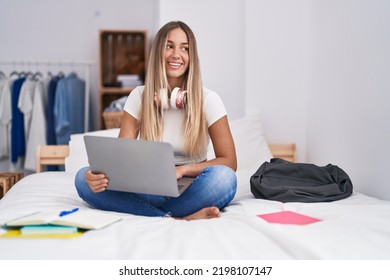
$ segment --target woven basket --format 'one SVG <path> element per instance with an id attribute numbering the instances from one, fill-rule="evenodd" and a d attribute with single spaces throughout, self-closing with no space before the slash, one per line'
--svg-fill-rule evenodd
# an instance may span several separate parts
<path id="1" fill-rule="evenodd" d="M 103 117 L 106 130 L 107 129 L 115 128 L 119 128 L 120 127 L 123 114 L 123 112 L 103 112 Z"/>

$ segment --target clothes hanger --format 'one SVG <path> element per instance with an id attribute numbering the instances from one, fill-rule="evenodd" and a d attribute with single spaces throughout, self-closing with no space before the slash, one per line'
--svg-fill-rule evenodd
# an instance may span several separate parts
<path id="1" fill-rule="evenodd" d="M 65 75 L 63 71 L 61 71 L 56 75 L 61 78 L 65 77 Z"/>
<path id="2" fill-rule="evenodd" d="M 33 79 L 33 73 L 30 71 L 26 72 L 24 72 L 24 74 L 25 78 L 29 78 Z"/>
<path id="3" fill-rule="evenodd" d="M 10 75 L 11 76 L 15 75 L 19 77 L 21 74 L 21 73 L 15 70 L 11 72 Z"/>
<path id="4" fill-rule="evenodd" d="M 34 73 L 32 77 L 35 81 L 36 79 L 37 81 L 38 77 L 43 78 L 43 74 L 40 72 L 38 71 Z"/>

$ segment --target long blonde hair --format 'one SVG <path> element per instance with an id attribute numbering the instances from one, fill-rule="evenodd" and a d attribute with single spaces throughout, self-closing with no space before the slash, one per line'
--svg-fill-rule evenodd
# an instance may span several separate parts
<path id="1" fill-rule="evenodd" d="M 187 35 L 189 46 L 189 67 L 185 75 L 184 84 L 184 88 L 187 92 L 187 104 L 185 107 L 185 118 L 183 123 L 184 141 L 184 151 L 189 156 L 198 156 L 203 154 L 207 148 L 207 141 L 208 133 L 206 120 L 203 108 L 204 100 L 199 61 L 195 36 L 190 28 L 185 23 L 178 21 L 166 23 L 157 33 L 152 45 L 146 76 L 139 121 L 139 126 L 140 138 L 147 140 L 157 141 L 161 141 L 163 128 L 163 109 L 157 107 L 154 103 L 155 93 L 160 91 L 161 88 L 169 88 L 167 77 L 165 69 L 164 53 L 166 46 L 169 32 L 174 29 L 179 28 L 183 30 Z"/>

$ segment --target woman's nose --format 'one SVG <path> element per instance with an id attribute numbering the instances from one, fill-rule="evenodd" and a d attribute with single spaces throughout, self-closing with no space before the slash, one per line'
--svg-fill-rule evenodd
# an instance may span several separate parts
<path id="1" fill-rule="evenodd" d="M 179 52 L 180 51 L 179 48 L 174 48 L 172 53 L 172 57 L 177 58 L 179 58 L 180 57 Z"/>

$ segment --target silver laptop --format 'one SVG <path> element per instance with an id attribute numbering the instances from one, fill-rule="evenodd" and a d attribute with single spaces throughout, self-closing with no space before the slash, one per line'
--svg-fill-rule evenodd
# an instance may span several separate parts
<path id="1" fill-rule="evenodd" d="M 128 192 L 141 193 L 177 197 L 186 190 L 192 182 L 194 178 L 184 177 L 178 180 L 176 178 L 173 147 L 168 143 L 108 137 L 99 136 L 85 135 L 84 140 L 91 171 L 94 173 L 105 173 L 109 180 L 107 189 Z"/>

